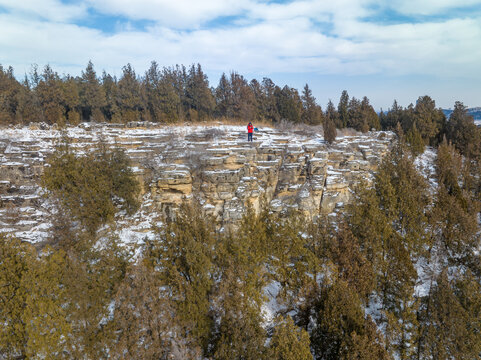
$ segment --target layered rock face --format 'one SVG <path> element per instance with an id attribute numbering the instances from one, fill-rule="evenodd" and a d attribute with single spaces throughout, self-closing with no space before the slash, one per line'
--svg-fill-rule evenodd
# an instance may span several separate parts
<path id="1" fill-rule="evenodd" d="M 330 146 L 316 132 L 283 132 L 269 127 L 254 133 L 254 142 L 247 142 L 246 130 L 239 126 L 142 127 L 130 128 L 112 125 L 98 124 L 67 129 L 67 133 L 79 153 L 86 151 L 99 139 L 125 148 L 134 165 L 134 169 L 143 187 L 143 202 L 139 213 L 130 218 L 119 219 L 119 232 L 130 233 L 147 234 L 154 223 L 165 215 L 169 215 L 186 199 L 198 198 L 206 213 L 213 215 L 223 226 L 234 225 L 239 221 L 248 205 L 258 210 L 264 201 L 273 211 L 300 210 L 310 217 L 338 212 L 349 202 L 352 188 L 362 180 L 370 180 L 393 141 L 393 133 L 380 132 L 341 137 Z M 42 197 L 42 190 L 38 184 L 46 156 L 52 152 L 61 135 L 57 130 L 24 129 L 4 129 L 0 131 L 0 229 L 31 241 L 37 241 L 45 235 L 49 225 L 47 216 L 49 200 Z"/>

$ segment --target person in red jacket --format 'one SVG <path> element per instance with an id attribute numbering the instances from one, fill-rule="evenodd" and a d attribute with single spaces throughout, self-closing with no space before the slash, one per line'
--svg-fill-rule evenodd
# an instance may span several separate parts
<path id="1" fill-rule="evenodd" d="M 248 126 L 247 124 L 248 136 L 248 141 L 253 141 L 252 137 L 253 135 L 254 128 L 251 122 L 249 122 Z"/>

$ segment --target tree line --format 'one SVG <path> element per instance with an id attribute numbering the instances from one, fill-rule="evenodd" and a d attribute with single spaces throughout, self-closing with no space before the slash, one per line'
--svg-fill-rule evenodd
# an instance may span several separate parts
<path id="1" fill-rule="evenodd" d="M 132 121 L 149 121 L 163 123 L 173 123 L 181 121 L 200 121 L 215 118 L 228 118 L 249 121 L 260 120 L 275 123 L 285 120 L 290 122 L 317 125 L 322 123 L 325 116 L 307 83 L 301 92 L 288 86 L 280 87 L 268 78 L 249 81 L 237 72 L 222 75 L 216 88 L 211 86 L 200 64 L 194 64 L 189 67 L 182 65 L 162 68 L 154 61 L 142 77 L 137 74 L 130 64 L 124 66 L 119 79 L 104 72 L 99 78 L 91 61 L 78 77 L 67 75 L 61 76 L 48 65 L 41 70 L 35 65 L 22 82 L 17 81 L 12 67 L 5 68 L 0 65 L 0 124 L 27 124 L 31 122 L 45 122 L 51 124 L 77 124 L 82 121 L 126 123 Z M 353 98 L 349 104 L 352 117 L 350 121 L 336 122 L 336 126 L 354 126 L 366 131 L 373 127 L 379 129 L 377 115 L 365 96 L 362 101 Z M 364 124 L 357 126 L 358 120 Z"/>
<path id="2" fill-rule="evenodd" d="M 121 150 L 106 148 L 101 144 L 89 154 L 73 157 L 67 142 L 50 157 L 42 182 L 53 205 L 51 234 L 38 251 L 33 245 L 0 235 L 0 356 L 4 358 L 169 359 L 427 359 L 478 359 L 481 353 L 481 267 L 480 255 L 481 165 L 480 158 L 467 158 L 446 139 L 440 141 L 435 162 L 436 185 L 432 188 L 415 166 L 412 148 L 399 128 L 399 140 L 382 162 L 371 186 L 360 185 L 354 192 L 355 198 L 344 214 L 312 221 L 293 211 L 286 218 L 269 212 L 266 206 L 258 215 L 248 209 L 236 231 L 217 232 L 215 221 L 204 214 L 196 202 L 184 203 L 176 217 L 166 218 L 137 252 L 121 246 L 111 230 L 115 228 L 115 214 L 119 211 L 134 211 L 139 207 L 135 200 L 139 187 Z M 266 319 L 266 300 L 276 301 Z"/>
<path id="3" fill-rule="evenodd" d="M 133 121 L 149 121 L 159 123 L 171 123 L 225 118 L 246 121 L 262 121 L 274 124 L 284 121 L 296 124 L 323 125 L 326 139 L 330 142 L 335 140 L 336 130 L 348 127 L 363 132 L 371 130 L 395 130 L 399 121 L 410 143 L 414 145 L 413 149 L 419 153 L 428 145 L 439 144 L 445 134 L 451 141 L 461 144 L 463 153 L 479 153 L 480 135 L 461 102 L 456 102 L 454 111 L 448 120 L 440 108 L 436 108 L 435 101 L 428 96 L 420 96 L 415 104 L 404 108 L 395 101 L 390 109 L 376 113 L 366 96 L 361 99 L 351 98 L 344 89 L 336 107 L 330 99 L 323 112 L 307 83 L 301 92 L 289 86 L 280 87 L 268 78 L 248 80 L 236 72 L 222 74 L 217 87 L 211 87 L 201 65 L 161 67 L 154 61 L 142 77 L 137 74 L 130 64 L 124 66 L 119 79 L 104 72 L 99 78 L 91 61 L 80 76 L 60 75 L 47 64 L 41 72 L 35 64 L 21 83 L 15 78 L 13 68 L 0 66 L 0 124 L 27 124 L 31 122 L 45 122 L 49 124 L 76 125 L 83 121 L 126 123 Z"/>

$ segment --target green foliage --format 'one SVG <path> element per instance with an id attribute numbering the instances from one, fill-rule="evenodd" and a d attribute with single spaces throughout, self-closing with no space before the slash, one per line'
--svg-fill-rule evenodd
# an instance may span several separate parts
<path id="1" fill-rule="evenodd" d="M 95 359 L 106 358 L 108 349 L 114 338 L 114 326 L 110 308 L 122 280 L 125 276 L 128 263 L 128 255 L 123 247 L 119 246 L 114 238 L 107 238 L 95 248 L 92 247 L 92 240 L 85 238 L 73 248 L 68 250 L 67 267 L 64 277 L 65 290 L 69 301 L 66 309 L 71 332 L 66 345 L 70 358 L 90 358 Z"/>
<path id="2" fill-rule="evenodd" d="M 126 274 L 116 293 L 113 324 L 115 338 L 110 353 L 114 358 L 125 359 L 162 359 L 171 357 L 181 359 L 192 359 L 199 358 L 202 351 L 193 343 L 182 337 L 182 332 L 176 320 L 176 313 L 174 307 L 169 298 L 168 291 L 155 271 L 141 263 L 130 265 Z"/>
<path id="3" fill-rule="evenodd" d="M 414 110 L 410 127 L 416 126 L 425 144 L 435 145 L 440 140 L 439 135 L 445 123 L 445 116 L 441 109 L 435 107 L 435 101 L 428 96 L 423 96 L 418 98 Z M 408 129 L 404 127 L 404 132 L 408 133 Z"/>
<path id="4" fill-rule="evenodd" d="M 348 112 L 349 108 L 349 96 L 347 91 L 343 89 L 343 91 L 340 98 L 337 111 L 338 111 L 339 115 L 339 122 L 338 127 L 343 128 L 347 127 L 349 120 L 349 116 Z"/>
<path id="5" fill-rule="evenodd" d="M 58 199 L 61 206 L 60 211 L 67 211 L 75 221 L 79 221 L 82 226 L 91 233 L 95 233 L 99 226 L 112 220 L 119 207 L 129 213 L 135 212 L 139 205 L 137 198 L 139 191 L 139 185 L 130 167 L 130 160 L 121 148 L 110 149 L 104 144 L 100 144 L 97 148 L 83 156 L 77 156 L 73 153 L 68 141 L 59 147 L 49 159 L 42 178 L 42 185 L 48 190 L 50 195 Z"/>
<path id="6" fill-rule="evenodd" d="M 409 145 L 410 145 L 413 155 L 414 156 L 420 155 L 424 152 L 425 146 L 423 139 L 415 124 L 413 124 L 413 127 L 409 129 L 409 130 L 406 136 L 406 140 Z"/>
<path id="7" fill-rule="evenodd" d="M 257 216 L 250 207 L 242 220 L 240 227 L 236 234 L 228 236 L 219 244 L 217 261 L 218 265 L 219 277 L 216 292 L 216 317 L 219 323 L 215 328 L 213 354 L 215 359 L 229 359 L 233 358 L 248 359 L 262 359 L 265 355 L 265 344 L 267 333 L 261 325 L 262 321 L 261 310 L 264 299 L 263 289 L 266 285 L 269 277 L 265 266 L 269 250 L 268 233 L 267 229 L 268 215 L 266 211 Z"/>
<path id="8" fill-rule="evenodd" d="M 444 140 L 438 148 L 438 154 L 435 165 L 438 184 L 436 197 L 431 214 L 431 221 L 433 228 L 433 236 L 448 263 L 452 265 L 466 265 L 476 272 L 480 271 L 479 258 L 476 254 L 476 249 L 479 244 L 479 234 L 478 215 L 481 209 L 481 205 L 475 194 L 469 186 L 473 181 L 473 175 L 466 167 L 469 162 L 463 162 L 462 157 L 451 144 Z"/>
<path id="9" fill-rule="evenodd" d="M 290 317 L 285 318 L 278 318 L 275 326 L 268 353 L 268 358 L 274 360 L 309 360 L 313 358 L 310 349 L 310 342 L 308 333 L 304 329 L 298 328 Z"/>
<path id="10" fill-rule="evenodd" d="M 330 285 L 322 287 L 316 314 L 316 324 L 312 332 L 311 341 L 315 356 L 320 359 L 348 359 L 352 358 L 353 353 L 366 354 L 376 359 L 386 359 L 388 357 L 372 325 L 370 318 L 365 319 L 363 310 L 359 296 L 348 285 L 344 280 L 339 280 Z"/>
<path id="11" fill-rule="evenodd" d="M 475 125 L 472 117 L 468 115 L 467 108 L 463 103 L 459 101 L 455 103 L 454 110 L 451 114 L 449 120 L 446 125 L 446 136 L 448 140 L 452 142 L 459 151 L 464 155 L 470 158 L 474 158 L 481 159 L 481 132 Z"/>
<path id="12" fill-rule="evenodd" d="M 68 300 L 65 281 L 66 269 L 66 255 L 61 251 L 56 252 L 46 247 L 38 260 L 33 263 L 29 272 L 29 276 L 23 279 L 23 286 L 29 290 L 22 319 L 25 325 L 25 330 L 28 335 L 25 352 L 28 358 L 61 358 L 64 350 L 66 341 L 70 334 L 71 328 L 67 318 L 67 308 Z"/>
<path id="13" fill-rule="evenodd" d="M 104 120 L 104 116 L 101 110 L 106 106 L 106 96 L 104 87 L 102 87 L 94 69 L 93 63 L 90 60 L 84 72 L 83 70 L 80 80 L 79 78 L 79 94 L 82 118 L 88 121 L 93 120 L 97 122 L 101 122 Z"/>
<path id="14" fill-rule="evenodd" d="M 330 100 L 327 106 L 323 124 L 324 138 L 327 142 L 331 144 L 335 141 L 336 135 L 336 123 L 338 118 L 338 114 L 334 107 L 333 103 Z"/>
<path id="15" fill-rule="evenodd" d="M 316 104 L 315 98 L 312 94 L 312 90 L 309 87 L 307 83 L 303 90 L 302 96 L 301 96 L 303 108 L 301 118 L 303 123 L 306 123 L 312 125 L 320 125 L 323 121 L 323 113 L 321 107 Z"/>
<path id="16" fill-rule="evenodd" d="M 0 355 L 4 356 L 10 360 L 18 356 L 25 356 L 25 349 L 28 336 L 24 321 L 24 315 L 27 299 L 29 295 L 29 289 L 25 287 L 26 282 L 24 279 L 29 276 L 30 268 L 35 260 L 35 253 L 33 248 L 29 244 L 25 244 L 14 238 L 8 238 L 4 234 L 0 234 L 0 322 L 2 325 L 0 328 Z"/>
<path id="17" fill-rule="evenodd" d="M 177 321 L 184 337 L 190 336 L 199 347 L 206 348 L 209 334 L 213 325 L 209 314 L 210 306 L 210 295 L 213 289 L 214 267 L 214 251 L 216 240 L 214 233 L 213 222 L 203 217 L 200 208 L 184 204 L 174 220 L 170 222 L 159 231 L 157 240 L 149 244 L 149 250 L 146 257 L 146 261 L 152 269 L 158 271 L 161 284 L 169 288 L 170 299 L 176 315 Z"/>

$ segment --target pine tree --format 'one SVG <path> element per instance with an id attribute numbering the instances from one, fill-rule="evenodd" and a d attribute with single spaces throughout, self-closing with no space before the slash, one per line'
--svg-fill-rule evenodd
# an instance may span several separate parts
<path id="1" fill-rule="evenodd" d="M 351 288 L 355 289 L 361 300 L 365 304 L 374 288 L 374 272 L 372 263 L 367 259 L 360 246 L 359 241 L 353 234 L 346 224 L 342 223 L 339 227 L 336 235 L 332 240 L 330 252 L 330 257 L 337 268 L 339 278 L 345 280 Z"/>
<path id="2" fill-rule="evenodd" d="M 335 109 L 333 103 L 329 100 L 326 110 L 326 113 L 324 119 L 323 126 L 324 134 L 324 138 L 327 142 L 331 144 L 335 141 L 336 135 L 336 123 L 338 118 L 338 114 Z"/>
<path id="3" fill-rule="evenodd" d="M 154 269 L 158 267 L 161 284 L 169 289 L 170 299 L 176 315 L 176 320 L 180 326 L 182 337 L 190 337 L 194 344 L 206 350 L 211 329 L 213 325 L 210 313 L 210 295 L 213 290 L 214 272 L 214 252 L 216 241 L 214 234 L 213 222 L 203 216 L 199 208 L 184 203 L 175 219 L 167 224 L 164 229 L 159 229 L 158 238 L 153 242 L 149 243 L 149 249 L 145 261 Z"/>
<path id="4" fill-rule="evenodd" d="M 26 356 L 26 347 L 28 339 L 28 335 L 24 318 L 27 298 L 31 289 L 24 287 L 26 283 L 24 279 L 29 276 L 30 268 L 35 265 L 36 257 L 35 251 L 30 244 L 23 243 L 14 238 L 10 238 L 3 234 L 0 234 L 0 322 L 2 325 L 0 328 L 0 355 L 10 359 Z"/>
<path id="5" fill-rule="evenodd" d="M 440 252 L 450 265 L 462 265 L 470 267 L 474 271 L 481 269 L 476 263 L 480 261 L 474 254 L 479 242 L 479 231 L 478 216 L 481 206 L 474 192 L 469 187 L 473 177 L 465 167 L 470 162 L 464 161 L 455 148 L 444 139 L 439 147 L 435 165 L 438 184 L 435 203 L 431 213 L 431 220 L 436 247 Z"/>
<path id="6" fill-rule="evenodd" d="M 265 219 L 267 212 L 263 212 L 257 217 L 250 207 L 242 220 L 239 229 L 236 233 L 226 237 L 219 245 L 216 261 L 219 273 L 219 279 L 215 292 L 214 306 L 216 322 L 213 337 L 213 348 L 212 352 L 215 359 L 229 359 L 233 358 L 252 359 L 264 359 L 266 350 L 264 346 L 267 338 L 267 333 L 261 325 L 263 321 L 261 308 L 264 301 L 263 289 L 267 285 L 268 277 L 266 266 L 269 245 Z"/>
<path id="7" fill-rule="evenodd" d="M 381 129 L 379 117 L 378 116 L 371 104 L 370 106 L 369 99 L 365 96 L 364 96 L 361 102 L 361 110 L 363 117 L 363 129 L 360 130 L 364 132 L 371 130 L 372 129 L 379 130 Z M 367 129 L 368 130 L 364 131 L 366 128 L 365 124 L 367 124 Z"/>
<path id="8" fill-rule="evenodd" d="M 377 359 L 387 359 L 388 357 L 384 349 L 379 337 L 373 329 L 370 318 L 365 319 L 363 310 L 359 296 L 348 285 L 344 280 L 337 280 L 331 285 L 325 285 L 321 292 L 316 314 L 316 322 L 311 334 L 311 345 L 316 358 L 323 359 L 349 359 L 353 352 L 364 353 L 376 356 Z"/>
<path id="9" fill-rule="evenodd" d="M 415 122 L 412 127 L 408 132 L 406 136 L 406 140 L 409 144 L 411 148 L 414 157 L 415 156 L 419 155 L 424 152 L 425 146 L 424 141 L 420 133 L 417 129 Z"/>
<path id="10" fill-rule="evenodd" d="M 349 106 L 349 96 L 346 90 L 343 90 L 343 91 L 340 98 L 337 111 L 338 111 L 339 115 L 339 126 L 340 128 L 344 128 L 348 126 L 349 120 L 349 116 L 348 112 Z"/>
<path id="11" fill-rule="evenodd" d="M 479 130 L 474 123 L 473 118 L 468 115 L 466 106 L 461 102 L 456 102 L 455 105 L 454 110 L 451 114 L 446 126 L 446 138 L 451 141 L 462 154 L 470 158 L 481 158 L 481 148 L 479 140 L 481 139 Z"/>
<path id="12" fill-rule="evenodd" d="M 283 318 L 277 318 L 276 323 L 268 352 L 268 358 L 275 360 L 307 360 L 314 359 L 310 351 L 310 342 L 308 333 L 304 329 L 298 328 L 290 317 Z"/>
<path id="13" fill-rule="evenodd" d="M 68 77 L 63 80 L 63 94 L 64 104 L 66 111 L 66 116 L 67 122 L 71 125 L 77 125 L 81 122 L 80 105 L 80 101 L 79 88 L 76 80 L 72 77 Z"/>
<path id="14" fill-rule="evenodd" d="M 416 318 L 419 302 L 413 296 L 417 274 L 414 264 L 420 257 L 426 255 L 425 251 L 430 244 L 430 240 L 426 233 L 427 221 L 425 213 L 428 202 L 426 182 L 414 167 L 412 156 L 404 141 L 402 136 L 390 153 L 383 160 L 374 180 L 373 187 L 360 193 L 351 209 L 349 218 L 354 234 L 359 238 L 361 246 L 373 263 L 376 275 L 377 293 L 382 305 L 383 316 L 377 320 L 385 323 L 387 339 L 393 350 L 402 358 L 409 358 L 414 351 L 418 324 Z"/>
<path id="15" fill-rule="evenodd" d="M 435 105 L 435 101 L 428 96 L 422 96 L 424 97 L 419 97 L 414 108 L 413 121 L 416 125 L 425 143 L 428 144 L 435 145 L 439 140 L 439 135 L 445 123 L 445 116 L 441 109 L 436 109 Z M 407 132 L 410 130 L 406 129 L 404 130 Z"/>
<path id="16" fill-rule="evenodd" d="M 301 95 L 302 103 L 303 107 L 301 116 L 302 122 L 312 125 L 317 125 L 321 124 L 322 120 L 322 111 L 320 107 L 316 103 L 316 99 L 312 96 L 312 92 L 307 83 L 303 90 L 302 97 Z"/>
<path id="17" fill-rule="evenodd" d="M 121 359 L 162 359 L 166 358 L 183 359 L 192 359 L 199 358 L 202 350 L 186 339 L 181 337 L 182 333 L 177 321 L 174 307 L 172 302 L 169 298 L 168 290 L 163 285 L 156 271 L 141 263 L 130 265 L 127 273 L 117 291 L 115 302 L 113 327 L 116 335 L 110 350 L 111 356 Z"/>
<path id="18" fill-rule="evenodd" d="M 398 123 L 402 124 L 403 120 L 402 120 L 404 112 L 404 111 L 401 105 L 400 107 L 395 99 L 391 108 L 390 108 L 383 119 L 381 119 L 380 123 L 382 130 L 395 130 Z"/>
<path id="19" fill-rule="evenodd" d="M 142 111 L 144 110 L 142 101 L 140 83 L 134 70 L 130 64 L 128 64 L 122 68 L 122 76 L 117 83 L 118 89 L 117 105 L 121 113 L 122 118 L 122 122 L 127 123 L 133 121 L 138 121 L 142 119 Z"/>
<path id="20" fill-rule="evenodd" d="M 97 122 L 101 122 L 104 121 L 104 116 L 101 110 L 107 105 L 104 89 L 102 87 L 94 69 L 93 63 L 89 61 L 86 68 L 82 73 L 80 80 L 80 98 L 82 119 L 89 121 L 93 120 Z"/>
<path id="21" fill-rule="evenodd" d="M 63 98 L 62 83 L 57 73 L 53 71 L 51 67 L 46 65 L 43 72 L 40 76 L 38 83 L 35 88 L 35 92 L 38 97 L 42 110 L 43 120 L 50 124 L 56 124 L 65 125 L 65 108 L 61 105 L 64 103 Z"/>
<path id="22" fill-rule="evenodd" d="M 267 78 L 263 78 L 261 85 L 262 91 L 262 98 L 259 102 L 261 107 L 261 113 L 264 118 L 272 122 L 280 122 L 280 115 L 275 95 L 277 87 L 271 79 Z"/>
<path id="23" fill-rule="evenodd" d="M 118 148 L 108 149 L 105 144 L 99 144 L 98 148 L 84 156 L 76 157 L 70 148 L 67 140 L 66 144 L 60 146 L 48 160 L 48 164 L 42 177 L 42 185 L 57 199 L 62 207 L 61 211 L 66 211 L 75 219 L 79 221 L 84 228 L 93 235 L 100 225 L 112 220 L 114 215 L 120 208 L 130 213 L 135 212 L 139 205 L 137 198 L 140 190 L 139 185 L 130 167 L 130 161 L 124 151 Z"/>
<path id="24" fill-rule="evenodd" d="M 301 121 L 302 107 L 302 103 L 301 99 L 297 90 L 286 85 L 281 89 L 277 87 L 274 92 L 275 97 L 278 111 L 281 119 L 283 119 L 294 123 L 298 123 Z"/>
<path id="25" fill-rule="evenodd" d="M 106 358 L 108 350 L 115 338 L 112 314 L 112 305 L 121 282 L 125 275 L 128 263 L 128 255 L 125 249 L 119 245 L 116 239 L 111 237 L 103 239 L 101 247 L 94 248 L 92 239 L 85 235 L 74 247 L 68 249 L 67 267 L 64 278 L 65 289 L 68 300 L 68 305 L 66 309 L 69 324 L 71 328 L 71 335 L 67 339 L 67 352 L 70 358 L 89 358 L 93 359 Z"/>
<path id="26" fill-rule="evenodd" d="M 66 347 L 66 342 L 71 332 L 71 328 L 67 318 L 67 309 L 68 299 L 66 293 L 65 275 L 66 271 L 66 255 L 61 251 L 54 251 L 47 247 L 43 251 L 39 260 L 34 262 L 27 277 L 22 279 L 23 285 L 29 291 L 25 303 L 25 309 L 22 318 L 27 336 L 26 348 L 25 352 L 28 358 L 62 358 Z"/>
<path id="27" fill-rule="evenodd" d="M 216 115 L 220 117 L 230 117 L 232 113 L 231 85 L 224 72 L 219 81 L 219 83 L 215 91 L 216 107 Z"/>
<path id="28" fill-rule="evenodd" d="M 470 274 L 463 276 L 453 284 L 448 279 L 447 271 L 443 271 L 439 276 L 433 289 L 431 309 L 429 316 L 426 320 L 427 326 L 425 341 L 421 354 L 423 357 L 441 359 L 474 359 L 479 356 L 481 349 L 481 336 L 479 331 L 481 327 L 481 302 L 479 298 L 480 285 L 478 281 L 474 281 Z M 461 289 L 457 287 L 461 284 Z"/>
<path id="29" fill-rule="evenodd" d="M 9 67 L 8 69 L 4 70 L 3 66 L 0 63 L 0 124 L 10 124 L 15 122 L 15 116 L 17 111 L 18 105 L 18 94 L 21 90 L 20 91 L 21 86 L 15 78 L 13 72 L 13 68 Z"/>
<path id="30" fill-rule="evenodd" d="M 197 64 L 197 66 L 193 65 L 190 68 L 186 80 L 184 106 L 189 115 L 189 119 L 193 121 L 203 120 L 211 116 L 215 107 L 215 100 L 209 86 L 208 78 L 204 73 L 200 64 Z"/>

